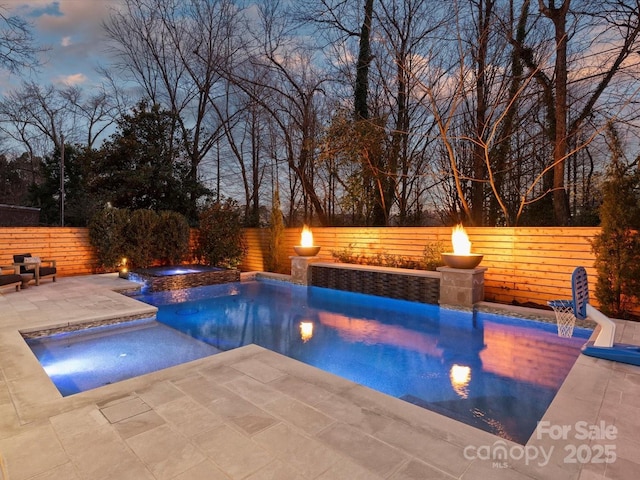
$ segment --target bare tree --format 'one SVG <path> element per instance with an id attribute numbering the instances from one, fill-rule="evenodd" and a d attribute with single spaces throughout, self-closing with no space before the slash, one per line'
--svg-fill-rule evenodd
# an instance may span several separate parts
<path id="1" fill-rule="evenodd" d="M 349 85 L 351 98 L 341 98 L 336 101 L 337 107 L 329 137 L 335 145 L 325 144 L 325 159 L 329 160 L 328 151 L 340 156 L 340 161 L 332 166 L 346 168 L 346 161 L 359 162 L 362 181 L 356 181 L 355 171 L 350 171 L 346 179 L 335 178 L 347 196 L 349 205 L 357 205 L 358 214 L 366 223 L 384 225 L 393 222 L 407 224 L 416 221 L 422 210 L 421 203 L 422 181 L 428 156 L 424 156 L 434 123 L 420 99 L 423 93 L 417 90 L 417 84 L 413 79 L 417 70 L 428 68 L 427 61 L 422 61 L 433 47 L 433 38 L 451 10 L 429 0 L 342 2 L 338 0 L 324 0 L 320 2 L 309 2 L 307 18 L 314 23 L 331 46 L 352 44 L 341 51 L 334 47 L 335 56 L 331 64 L 342 66 L 333 72 L 335 83 Z M 348 101 L 354 105 L 351 121 L 358 124 L 350 127 L 344 123 L 343 106 Z M 360 201 L 352 197 L 356 191 L 369 199 Z M 336 136 L 340 131 L 347 135 L 344 142 Z M 358 156 L 352 149 L 357 144 L 362 150 Z"/>
<path id="2" fill-rule="evenodd" d="M 415 78 L 430 67 L 428 59 L 434 47 L 433 37 L 444 31 L 442 27 L 451 20 L 451 9 L 440 7 L 428 0 L 404 0 L 400 2 L 381 2 L 377 17 L 379 28 L 383 34 L 382 43 L 376 50 L 376 61 L 378 81 L 383 86 L 385 111 L 377 111 L 378 118 L 389 118 L 387 125 L 388 146 L 383 164 L 385 181 L 381 196 L 385 211 L 385 224 L 389 224 L 390 211 L 395 205 L 399 224 L 409 223 L 409 204 L 415 184 L 412 180 L 418 178 L 424 173 L 422 161 L 426 158 L 420 153 L 427 149 L 428 140 L 435 125 L 430 114 L 424 110 L 422 100 L 424 93 Z"/>
<path id="3" fill-rule="evenodd" d="M 23 84 L 22 89 L 8 93 L 0 106 L 0 118 L 6 132 L 10 133 L 10 129 L 14 129 L 16 133 L 12 134 L 13 139 L 21 139 L 33 145 L 35 139 L 46 140 L 47 144 L 42 155 L 56 149 L 61 150 L 63 138 L 73 138 L 74 119 L 68 114 L 70 107 L 68 100 L 52 85 L 44 87 L 32 82 Z"/>
<path id="4" fill-rule="evenodd" d="M 552 73 L 546 73 L 539 61 L 534 56 L 531 47 L 515 42 L 516 48 L 520 49 L 520 56 L 545 93 L 542 97 L 550 119 L 549 136 L 553 145 L 553 155 L 551 167 L 553 174 L 553 204 L 555 220 L 558 225 L 567 225 L 570 219 L 570 212 L 565 180 L 567 159 L 571 153 L 570 145 L 588 118 L 594 114 L 600 100 L 633 52 L 637 49 L 638 37 L 640 33 L 640 6 L 637 2 L 615 1 L 600 2 L 595 8 L 587 3 L 572 8 L 571 0 L 564 0 L 558 4 L 553 0 L 538 0 L 540 13 L 552 22 L 554 39 L 554 61 Z M 588 44 L 584 45 L 574 61 L 579 61 L 587 52 L 603 45 L 616 45 L 611 49 L 607 49 L 608 55 L 600 55 L 594 68 L 595 72 L 573 81 L 574 92 L 578 85 L 581 91 L 579 103 L 581 107 L 573 118 L 569 117 L 570 84 L 568 75 L 571 59 L 568 54 L 571 43 L 583 36 L 588 39 Z M 598 33 L 594 27 L 606 30 L 606 34 Z M 598 19 L 598 24 L 593 24 L 592 19 Z"/>
<path id="5" fill-rule="evenodd" d="M 323 226 L 328 223 L 324 204 L 317 190 L 314 178 L 317 140 L 319 133 L 319 102 L 324 93 L 323 86 L 328 79 L 314 65 L 313 50 L 303 45 L 300 38 L 294 33 L 281 4 L 277 1 L 266 1 L 261 4 L 259 10 L 260 28 L 255 28 L 253 43 L 243 59 L 229 71 L 230 79 L 268 113 L 278 130 L 282 153 L 289 168 L 300 182 L 305 220 L 309 221 L 314 214 Z"/>
<path id="6" fill-rule="evenodd" d="M 268 143 L 267 135 L 269 131 L 268 120 L 268 115 L 259 103 L 253 99 L 262 97 L 261 86 L 245 84 L 245 88 L 254 89 L 251 95 L 247 95 L 240 92 L 230 93 L 226 96 L 228 100 L 224 110 L 219 111 L 227 120 L 221 122 L 225 135 L 225 142 L 237 162 L 244 192 L 245 224 L 252 227 L 259 226 L 260 222 L 261 190 L 268 165 L 266 147 Z M 234 167 L 233 172 L 237 171 Z"/>
<path id="7" fill-rule="evenodd" d="M 475 117 L 476 138 L 484 138 L 487 120 L 487 111 L 489 99 L 487 72 L 488 52 L 491 38 L 495 0 L 478 0 L 475 7 L 477 12 L 476 17 L 477 46 L 472 48 L 475 67 L 475 96 L 476 102 Z M 482 225 L 485 211 L 484 206 L 484 181 L 473 181 L 471 192 L 471 222 L 476 225 Z M 475 179 L 481 179 L 485 177 L 485 164 L 483 151 L 480 143 L 475 143 L 473 157 L 473 175 Z"/>
<path id="8" fill-rule="evenodd" d="M 0 67 L 1 67 L 12 73 L 17 73 L 24 68 L 33 69 L 39 66 L 38 54 L 45 50 L 37 45 L 31 31 L 30 25 L 22 18 L 17 16 L 12 16 L 4 6 L 0 4 Z"/>
<path id="9" fill-rule="evenodd" d="M 81 88 L 73 86 L 58 88 L 52 85 L 44 86 L 33 82 L 23 84 L 20 89 L 9 92 L 0 104 L 0 128 L 10 137 L 28 150 L 32 150 L 37 139 L 43 149 L 37 155 L 43 155 L 62 146 L 62 137 L 67 142 L 80 144 L 92 149 L 98 141 L 102 140 L 105 132 L 115 121 L 116 111 L 109 101 L 109 96 L 104 92 L 99 92 L 85 98 L 85 93 Z"/>
<path id="10" fill-rule="evenodd" d="M 105 132 L 115 123 L 118 112 L 117 106 L 111 102 L 111 97 L 105 90 L 98 90 L 85 98 L 85 94 L 84 90 L 76 86 L 69 86 L 59 91 L 59 95 L 67 102 L 67 113 L 73 120 L 75 125 L 73 129 L 75 141 L 89 149 L 95 148 L 98 142 L 104 139 Z"/>
<path id="11" fill-rule="evenodd" d="M 227 92 L 222 74 L 235 51 L 239 33 L 239 10 L 231 0 L 150 0 L 124 0 L 124 10 L 114 11 L 104 26 L 114 51 L 119 59 L 115 66 L 125 77 L 141 86 L 146 97 L 174 112 L 179 118 L 179 128 L 191 162 L 190 176 L 194 185 L 198 178 L 198 167 L 224 134 L 218 109 Z M 193 197 L 193 209 L 196 201 Z"/>

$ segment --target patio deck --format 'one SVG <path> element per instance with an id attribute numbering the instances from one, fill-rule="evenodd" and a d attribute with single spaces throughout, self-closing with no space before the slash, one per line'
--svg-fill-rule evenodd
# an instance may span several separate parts
<path id="1" fill-rule="evenodd" d="M 252 345 L 62 399 L 18 332 L 118 317 L 152 315 L 155 309 L 116 292 L 130 285 L 115 275 L 94 276 L 68 277 L 0 295 L 0 452 L 11 480 L 36 479 L 242 479 L 253 480 L 500 479 L 636 479 L 640 468 L 640 368 L 580 356 L 543 419 L 553 430 L 531 438 L 524 448 L 458 422 L 350 382 L 262 348 Z M 619 321 L 618 341 L 640 344 L 640 324 Z M 609 438 L 583 439 L 576 427 L 604 427 Z M 597 452 L 615 452 L 614 463 L 596 463 Z M 498 452 L 504 446 L 507 458 L 485 459 L 484 453 Z M 555 438 L 553 428 L 571 428 L 562 438 Z M 583 456 L 570 455 L 573 447 Z M 552 452 L 547 462 L 540 455 Z"/>

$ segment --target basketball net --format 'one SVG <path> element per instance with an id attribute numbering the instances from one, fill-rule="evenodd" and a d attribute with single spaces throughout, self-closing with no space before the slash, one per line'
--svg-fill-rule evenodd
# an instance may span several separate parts
<path id="1" fill-rule="evenodd" d="M 570 300 L 554 300 L 548 302 L 549 306 L 554 310 L 556 316 L 558 336 L 568 338 L 572 337 L 576 319 L 574 312 L 574 303 Z"/>

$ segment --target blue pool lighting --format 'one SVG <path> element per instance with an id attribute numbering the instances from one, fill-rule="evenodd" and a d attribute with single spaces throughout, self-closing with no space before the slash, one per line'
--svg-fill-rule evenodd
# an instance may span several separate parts
<path id="1" fill-rule="evenodd" d="M 58 334 L 47 337 L 28 339 L 27 342 L 45 370 L 63 396 L 77 393 L 197 359 L 220 352 L 216 348 L 187 336 L 152 319 L 143 319 L 119 324 L 101 326 L 78 331 Z"/>
<path id="2" fill-rule="evenodd" d="M 485 313 L 447 309 L 436 306 L 313 287 L 305 287 L 274 281 L 253 281 L 143 294 L 135 298 L 158 307 L 157 321 L 218 352 L 254 343 L 339 376 L 517 442 L 525 444 L 573 365 L 590 330 L 575 328 L 573 338 L 558 338 L 555 325 Z M 93 369 L 95 364 L 78 365 L 77 359 L 54 368 L 84 371 Z M 58 362 L 67 361 L 50 346 L 45 348 Z M 82 384 L 65 376 L 59 376 L 55 383 Z M 153 350 L 168 352 L 174 347 L 155 343 Z M 113 354 L 131 356 L 130 351 L 113 346 Z M 83 361 L 93 362 L 94 351 L 87 351 Z M 99 382 L 103 384 L 120 380 L 116 378 Z M 140 345 L 149 345 L 147 340 L 140 338 Z"/>

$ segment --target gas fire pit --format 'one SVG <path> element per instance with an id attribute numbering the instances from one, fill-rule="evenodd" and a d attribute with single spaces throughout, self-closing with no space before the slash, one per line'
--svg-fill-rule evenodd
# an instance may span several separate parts
<path id="1" fill-rule="evenodd" d="M 465 269 L 473 269 L 479 265 L 483 258 L 483 255 L 479 254 L 473 254 L 470 252 L 471 248 L 471 243 L 462 225 L 457 225 L 452 232 L 452 243 L 454 252 L 442 253 L 442 258 L 445 264 L 450 268 Z"/>
<path id="2" fill-rule="evenodd" d="M 459 255 L 452 253 L 443 253 L 442 256 L 444 263 L 448 266 L 452 268 L 463 269 L 472 269 L 478 266 L 483 259 L 483 255 L 477 254 Z"/>
<path id="3" fill-rule="evenodd" d="M 313 236 L 311 230 L 305 225 L 303 228 L 301 235 L 301 245 L 293 247 L 296 254 L 300 256 L 309 257 L 317 255 L 321 247 L 313 245 Z"/>

